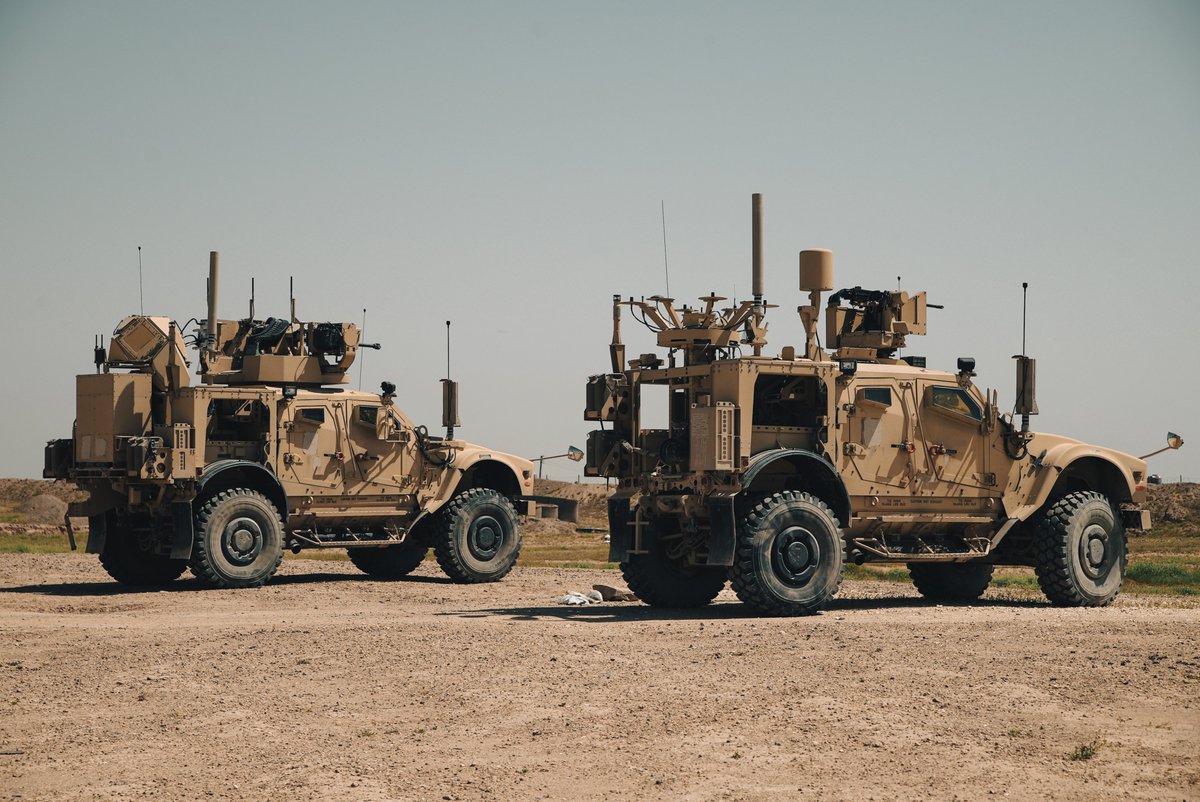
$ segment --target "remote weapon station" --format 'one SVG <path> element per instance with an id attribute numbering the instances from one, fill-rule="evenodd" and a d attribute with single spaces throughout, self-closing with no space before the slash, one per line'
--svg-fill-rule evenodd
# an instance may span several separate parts
<path id="1" fill-rule="evenodd" d="M 906 564 L 919 591 L 931 599 L 968 600 L 984 593 L 996 564 L 1033 566 L 1045 595 L 1058 605 L 1107 605 L 1119 592 L 1126 564 L 1126 530 L 1147 530 L 1146 463 L 1124 453 L 1029 429 L 1029 417 L 1036 413 L 1034 359 L 1017 356 L 1017 400 L 1012 415 L 1001 415 L 997 394 L 975 387 L 974 358 L 959 358 L 957 373 L 927 369 L 924 358 L 898 355 L 911 336 L 926 334 L 927 294 L 853 288 L 833 292 L 826 305 L 824 346 L 818 335 L 821 296 L 835 287 L 831 252 L 807 249 L 799 254 L 799 285 L 809 302 L 797 309 L 807 338 L 801 351 L 787 346 L 774 356 L 764 354 L 767 330 L 762 257 L 762 200 L 755 194 L 752 205 L 753 247 L 752 299 L 727 308 L 714 293 L 680 309 L 671 297 L 614 298 L 610 372 L 588 379 L 585 419 L 601 424 L 588 438 L 586 472 L 617 481 L 608 507 L 612 561 L 618 562 L 631 589 L 650 605 L 684 607 L 708 604 L 729 580 L 740 599 L 765 614 L 807 614 L 819 611 L 839 589 L 845 561 Z M 653 332 L 667 359 L 650 352 L 627 361 L 620 331 L 622 306 Z M 644 428 L 653 412 L 664 413 L 662 428 Z M 666 409 L 652 410 L 645 403 L 652 397 Z"/>
<path id="2" fill-rule="evenodd" d="M 253 294 L 246 319 L 218 320 L 218 254 L 210 255 L 207 319 L 200 321 L 191 343 L 198 350 L 200 386 L 191 385 L 184 333 L 173 319 L 141 315 L 127 317 L 118 324 L 107 349 L 96 342 L 95 373 L 77 376 L 77 416 L 72 437 L 47 443 L 44 477 L 76 481 L 91 496 L 69 512 L 89 518 L 87 546 L 113 578 L 128 584 L 155 584 L 175 580 L 188 566 L 203 583 L 219 587 L 260 586 L 274 574 L 284 550 L 346 548 L 355 566 L 377 578 L 401 577 L 416 568 L 432 545 L 445 574 L 462 583 L 502 579 L 517 559 L 521 542 L 518 511 L 527 512 L 533 490 L 533 463 L 456 439 L 457 383 L 443 379 L 443 438 L 412 422 L 395 403 L 396 386 L 385 381 L 379 394 L 342 389 L 359 349 L 380 347 L 360 341 L 361 331 L 352 323 L 300 322 L 292 295 L 290 318 L 256 319 Z"/>

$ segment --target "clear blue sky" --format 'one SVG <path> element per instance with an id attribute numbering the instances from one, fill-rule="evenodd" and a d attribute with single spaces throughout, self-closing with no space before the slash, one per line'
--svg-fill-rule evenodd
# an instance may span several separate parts
<path id="1" fill-rule="evenodd" d="M 45 440 L 71 432 L 74 374 L 89 370 L 92 338 L 138 307 L 137 246 L 144 247 L 146 311 L 184 319 L 202 315 L 208 250 L 222 252 L 224 316 L 241 315 L 253 275 L 261 314 L 285 313 L 288 276 L 296 276 L 301 317 L 357 321 L 368 307 L 368 337 L 385 345 L 366 357 L 365 386 L 392 379 L 409 414 L 437 428 L 445 319 L 454 320 L 454 375 L 462 381 L 462 436 L 531 457 L 585 443 L 585 376 L 606 370 L 610 295 L 662 292 L 661 202 L 665 200 L 673 294 L 746 293 L 749 283 L 749 194 L 764 192 L 771 349 L 801 342 L 795 253 L 808 246 L 833 249 L 839 285 L 923 287 L 946 310 L 931 313 L 931 334 L 911 349 L 950 369 L 957 355 L 975 355 L 981 381 L 1012 403 L 1012 355 L 1020 350 L 1020 281 L 1030 281 L 1029 351 L 1039 358 L 1039 427 L 1141 454 L 1158 447 L 1170 427 L 1192 440 L 1183 451 L 1154 459 L 1153 471 L 1200 478 L 1200 383 L 1195 346 L 1200 284 L 1200 6 L 1197 2 L 578 3 L 0 2 L 0 320 L 6 362 L 0 476 L 37 476 Z M 649 349 L 650 338 L 627 321 L 631 353 Z M 573 478 L 579 466 L 560 460 L 549 474 Z"/>

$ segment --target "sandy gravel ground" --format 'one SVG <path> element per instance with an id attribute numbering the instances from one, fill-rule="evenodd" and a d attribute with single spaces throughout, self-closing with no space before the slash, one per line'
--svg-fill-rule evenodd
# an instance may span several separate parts
<path id="1" fill-rule="evenodd" d="M 277 582 L 259 591 L 197 591 L 189 580 L 168 591 L 122 593 L 87 555 L 0 555 L 0 799 L 403 800 L 647 799 L 682 800 L 869 799 L 1200 799 L 1200 610 L 1185 599 L 1124 597 L 1110 610 L 1056 610 L 1030 597 L 992 592 L 978 605 L 937 607 L 920 603 L 903 584 L 850 583 L 832 610 L 818 617 L 780 621 L 749 616 L 727 590 L 711 608 L 687 613 L 657 611 L 633 602 L 571 609 L 553 604 L 553 596 L 613 578 L 612 572 L 522 568 L 497 586 L 457 586 L 444 581 L 428 563 L 411 580 L 389 583 L 366 580 L 345 562 L 286 561 Z M 1097 749 L 1090 760 L 1068 759 L 1084 743 Z"/>

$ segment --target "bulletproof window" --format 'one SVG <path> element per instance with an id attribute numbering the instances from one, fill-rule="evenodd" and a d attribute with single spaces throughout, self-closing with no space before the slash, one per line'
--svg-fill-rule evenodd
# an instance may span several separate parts
<path id="1" fill-rule="evenodd" d="M 974 420 L 982 420 L 982 412 L 979 406 L 971 396 L 964 390 L 960 388 L 944 387 L 931 387 L 930 401 L 931 405 L 937 408 L 968 417 Z"/>
<path id="2" fill-rule="evenodd" d="M 861 389 L 861 397 L 863 401 L 871 402 L 885 406 L 891 406 L 891 389 L 886 387 L 870 387 Z"/>
<path id="3" fill-rule="evenodd" d="M 357 418 L 360 423 L 373 427 L 377 424 L 379 407 L 373 406 L 359 406 L 357 409 Z"/>
<path id="4" fill-rule="evenodd" d="M 811 427 L 816 426 L 816 417 L 825 414 L 825 386 L 812 376 L 759 375 L 755 387 L 752 426 Z"/>
<path id="5" fill-rule="evenodd" d="M 299 411 L 299 418 L 303 421 L 322 425 L 325 421 L 325 411 L 324 407 L 314 407 L 312 408 L 301 408 Z"/>

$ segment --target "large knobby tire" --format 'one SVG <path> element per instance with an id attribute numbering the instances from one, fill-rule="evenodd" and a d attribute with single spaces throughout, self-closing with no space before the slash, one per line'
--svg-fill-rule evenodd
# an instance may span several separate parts
<path id="1" fill-rule="evenodd" d="M 167 584 L 178 578 L 187 569 L 187 561 L 154 553 L 152 542 L 141 542 L 136 533 L 121 527 L 111 514 L 104 547 L 99 556 L 101 565 L 112 578 L 121 583 L 136 586 L 150 586 Z"/>
<path id="2" fill-rule="evenodd" d="M 907 566 L 914 585 L 920 594 L 928 599 L 936 601 L 964 602 L 976 600 L 981 596 L 990 584 L 994 568 L 993 564 L 975 563 L 909 563 Z"/>
<path id="3" fill-rule="evenodd" d="M 823 501 L 808 493 L 784 491 L 765 498 L 746 515 L 739 530 L 735 561 L 729 572 L 733 589 L 744 603 L 765 614 L 784 616 L 808 615 L 819 612 L 837 592 L 843 579 L 845 543 L 834 513 Z"/>
<path id="4" fill-rule="evenodd" d="M 1108 498 L 1098 492 L 1086 491 L 1066 495 L 1054 503 L 1038 517 L 1033 545 L 1036 572 L 1040 587 L 1055 606 L 1096 607 L 1109 605 L 1120 591 L 1127 563 L 1126 537 L 1119 514 Z"/>
<path id="5" fill-rule="evenodd" d="M 666 554 L 661 537 L 653 536 L 651 545 L 646 554 L 630 554 L 620 567 L 624 581 L 638 598 L 651 606 L 667 608 L 692 608 L 706 606 L 721 592 L 727 580 L 727 570 L 721 566 L 693 565 L 682 559 L 673 559 Z"/>
<path id="6" fill-rule="evenodd" d="M 383 547 L 359 547 L 347 549 L 350 561 L 365 574 L 378 579 L 397 579 L 408 575 L 421 564 L 429 548 L 426 542 L 414 539 L 404 543 Z"/>
<path id="7" fill-rule="evenodd" d="M 237 488 L 220 492 L 201 505 L 196 516 L 196 529 L 190 565 L 193 574 L 205 584 L 220 588 L 260 587 L 274 574 L 281 560 L 284 526 L 277 509 L 265 496 L 253 490 Z"/>
<path id="8" fill-rule="evenodd" d="M 485 488 L 472 488 L 458 494 L 439 511 L 434 536 L 435 556 L 444 573 L 456 582 L 465 583 L 495 582 L 501 579 L 511 570 L 519 555 L 521 544 L 521 535 L 517 514 L 511 502 L 497 491 Z"/>

